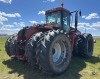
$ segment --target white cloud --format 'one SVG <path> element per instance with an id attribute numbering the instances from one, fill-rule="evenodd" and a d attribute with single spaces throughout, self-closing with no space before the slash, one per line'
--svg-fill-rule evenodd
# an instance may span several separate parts
<path id="1" fill-rule="evenodd" d="M 0 22 L 0 25 L 3 25 L 3 22 Z"/>
<path id="2" fill-rule="evenodd" d="M 81 17 L 87 20 L 89 20 L 95 18 L 100 18 L 100 16 L 96 13 L 92 13 L 87 16 L 84 15 L 84 16 Z"/>
<path id="3" fill-rule="evenodd" d="M 0 0 L 0 1 L 4 3 L 8 3 L 11 4 L 12 0 Z"/>
<path id="4" fill-rule="evenodd" d="M 10 17 L 20 17 L 22 16 L 18 13 L 8 14 L 9 13 L 1 12 L 0 10 L 0 14 L 1 16 Z"/>
<path id="5" fill-rule="evenodd" d="M 46 23 L 44 22 L 46 21 L 41 21 L 42 24 Z"/>
<path id="6" fill-rule="evenodd" d="M 13 18 L 17 17 L 21 17 L 22 16 L 18 13 L 15 13 L 11 14 L 3 12 L 0 11 L 0 24 L 3 24 L 3 21 L 8 21 L 8 18 L 7 17 Z"/>
<path id="7" fill-rule="evenodd" d="M 44 4 L 46 2 L 55 2 L 55 0 L 43 0 Z"/>
<path id="8" fill-rule="evenodd" d="M 90 23 L 81 22 L 83 23 L 78 23 L 78 27 L 79 29 L 83 29 L 84 31 L 85 28 L 89 28 L 90 27 Z"/>
<path id="9" fill-rule="evenodd" d="M 17 28 L 13 29 L 0 29 L 0 34 L 6 34 L 11 35 L 15 33 L 19 33 L 17 32 L 21 29 L 20 28 Z"/>
<path id="10" fill-rule="evenodd" d="M 56 1 L 54 0 L 48 0 L 46 1 L 52 2 Z"/>
<path id="11" fill-rule="evenodd" d="M 8 21 L 8 19 L 7 18 L 0 15 L 0 24 L 3 25 L 3 21 Z"/>
<path id="12" fill-rule="evenodd" d="M 95 22 L 97 23 L 92 23 L 92 26 L 90 27 L 97 29 L 99 29 L 100 31 L 100 22 Z"/>
<path id="13" fill-rule="evenodd" d="M 8 19 L 7 18 L 0 15 L 0 22 L 4 21 L 8 21 Z"/>
<path id="14" fill-rule="evenodd" d="M 4 25 L 0 28 L 5 29 L 9 29 L 15 26 L 13 25 L 9 25 L 11 24 L 7 25 Z"/>
<path id="15" fill-rule="evenodd" d="M 90 23 L 80 22 L 82 23 L 78 23 L 78 29 L 85 30 L 85 29 L 90 30 L 100 30 L 100 22 Z"/>
<path id="16" fill-rule="evenodd" d="M 17 23 L 19 22 L 15 22 L 11 25 L 10 24 L 6 25 L 6 24 L 1 25 L 0 32 L 0 34 L 6 34 L 10 35 L 15 33 L 19 33 L 17 32 L 24 27 L 25 27 L 25 23 L 23 22 L 21 22 Z"/>
<path id="17" fill-rule="evenodd" d="M 89 23 L 81 22 L 83 23 L 78 23 L 78 26 L 90 26 L 90 23 Z"/>
<path id="18" fill-rule="evenodd" d="M 16 26 L 25 27 L 25 23 L 23 22 L 16 23 L 18 22 L 16 22 L 12 23 Z"/>
<path id="19" fill-rule="evenodd" d="M 39 22 L 35 21 L 28 21 L 33 24 L 36 23 L 37 24 Z"/>
<path id="20" fill-rule="evenodd" d="M 10 25 L 10 24 L 7 25 L 3 24 L 0 29 L 0 34 L 6 34 L 10 35 L 14 33 L 17 33 L 19 31 L 15 29 L 17 28 L 13 29 L 14 25 Z"/>
<path id="21" fill-rule="evenodd" d="M 38 12 L 39 16 L 40 14 L 44 15 L 45 13 L 45 11 L 40 11 Z"/>
<path id="22" fill-rule="evenodd" d="M 6 34 L 10 35 L 16 33 L 21 29 L 26 26 L 25 23 L 26 22 L 15 22 L 12 24 L 4 24 L 0 25 L 1 26 L 0 29 L 0 34 Z"/>

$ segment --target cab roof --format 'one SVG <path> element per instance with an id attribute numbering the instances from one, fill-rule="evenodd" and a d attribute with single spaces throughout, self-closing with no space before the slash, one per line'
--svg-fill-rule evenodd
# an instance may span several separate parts
<path id="1" fill-rule="evenodd" d="M 61 7 L 56 7 L 58 8 L 52 8 L 54 9 L 47 10 L 45 14 L 47 14 L 58 11 L 64 11 L 70 14 L 71 16 L 71 12 L 70 11 L 66 9 Z"/>

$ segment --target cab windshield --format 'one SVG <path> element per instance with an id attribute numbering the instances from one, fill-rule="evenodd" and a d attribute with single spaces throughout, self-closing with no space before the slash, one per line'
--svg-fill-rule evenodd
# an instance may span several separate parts
<path id="1" fill-rule="evenodd" d="M 59 11 L 57 12 L 50 13 L 46 15 L 46 22 L 47 24 L 51 23 L 55 23 L 53 24 L 57 27 L 61 27 L 61 12 Z"/>
<path id="2" fill-rule="evenodd" d="M 70 29 L 70 16 L 67 12 L 63 11 L 61 14 L 61 11 L 56 11 L 58 12 L 54 12 L 47 14 L 46 15 L 46 24 L 52 23 L 51 24 L 53 25 L 51 26 L 58 27 L 64 27 L 62 28 L 66 31 L 69 31 Z M 60 20 L 62 19 L 63 21 Z M 64 18 L 62 18 L 62 17 L 63 17 Z"/>

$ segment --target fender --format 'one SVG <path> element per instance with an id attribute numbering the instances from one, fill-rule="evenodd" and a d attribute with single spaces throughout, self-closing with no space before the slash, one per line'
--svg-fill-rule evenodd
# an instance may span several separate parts
<path id="1" fill-rule="evenodd" d="M 72 50 L 74 47 L 75 39 L 77 35 L 81 35 L 81 33 L 78 29 L 77 31 L 74 31 L 70 33 L 70 37 L 72 45 Z M 71 30 L 75 30 L 75 29 L 71 27 Z"/>

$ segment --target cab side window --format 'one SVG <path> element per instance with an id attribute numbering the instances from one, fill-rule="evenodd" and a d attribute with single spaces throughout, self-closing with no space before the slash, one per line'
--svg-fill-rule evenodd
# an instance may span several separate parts
<path id="1" fill-rule="evenodd" d="M 63 12 L 63 26 L 65 31 L 68 32 L 69 32 L 70 28 L 70 15 L 68 14 L 69 13 Z"/>

